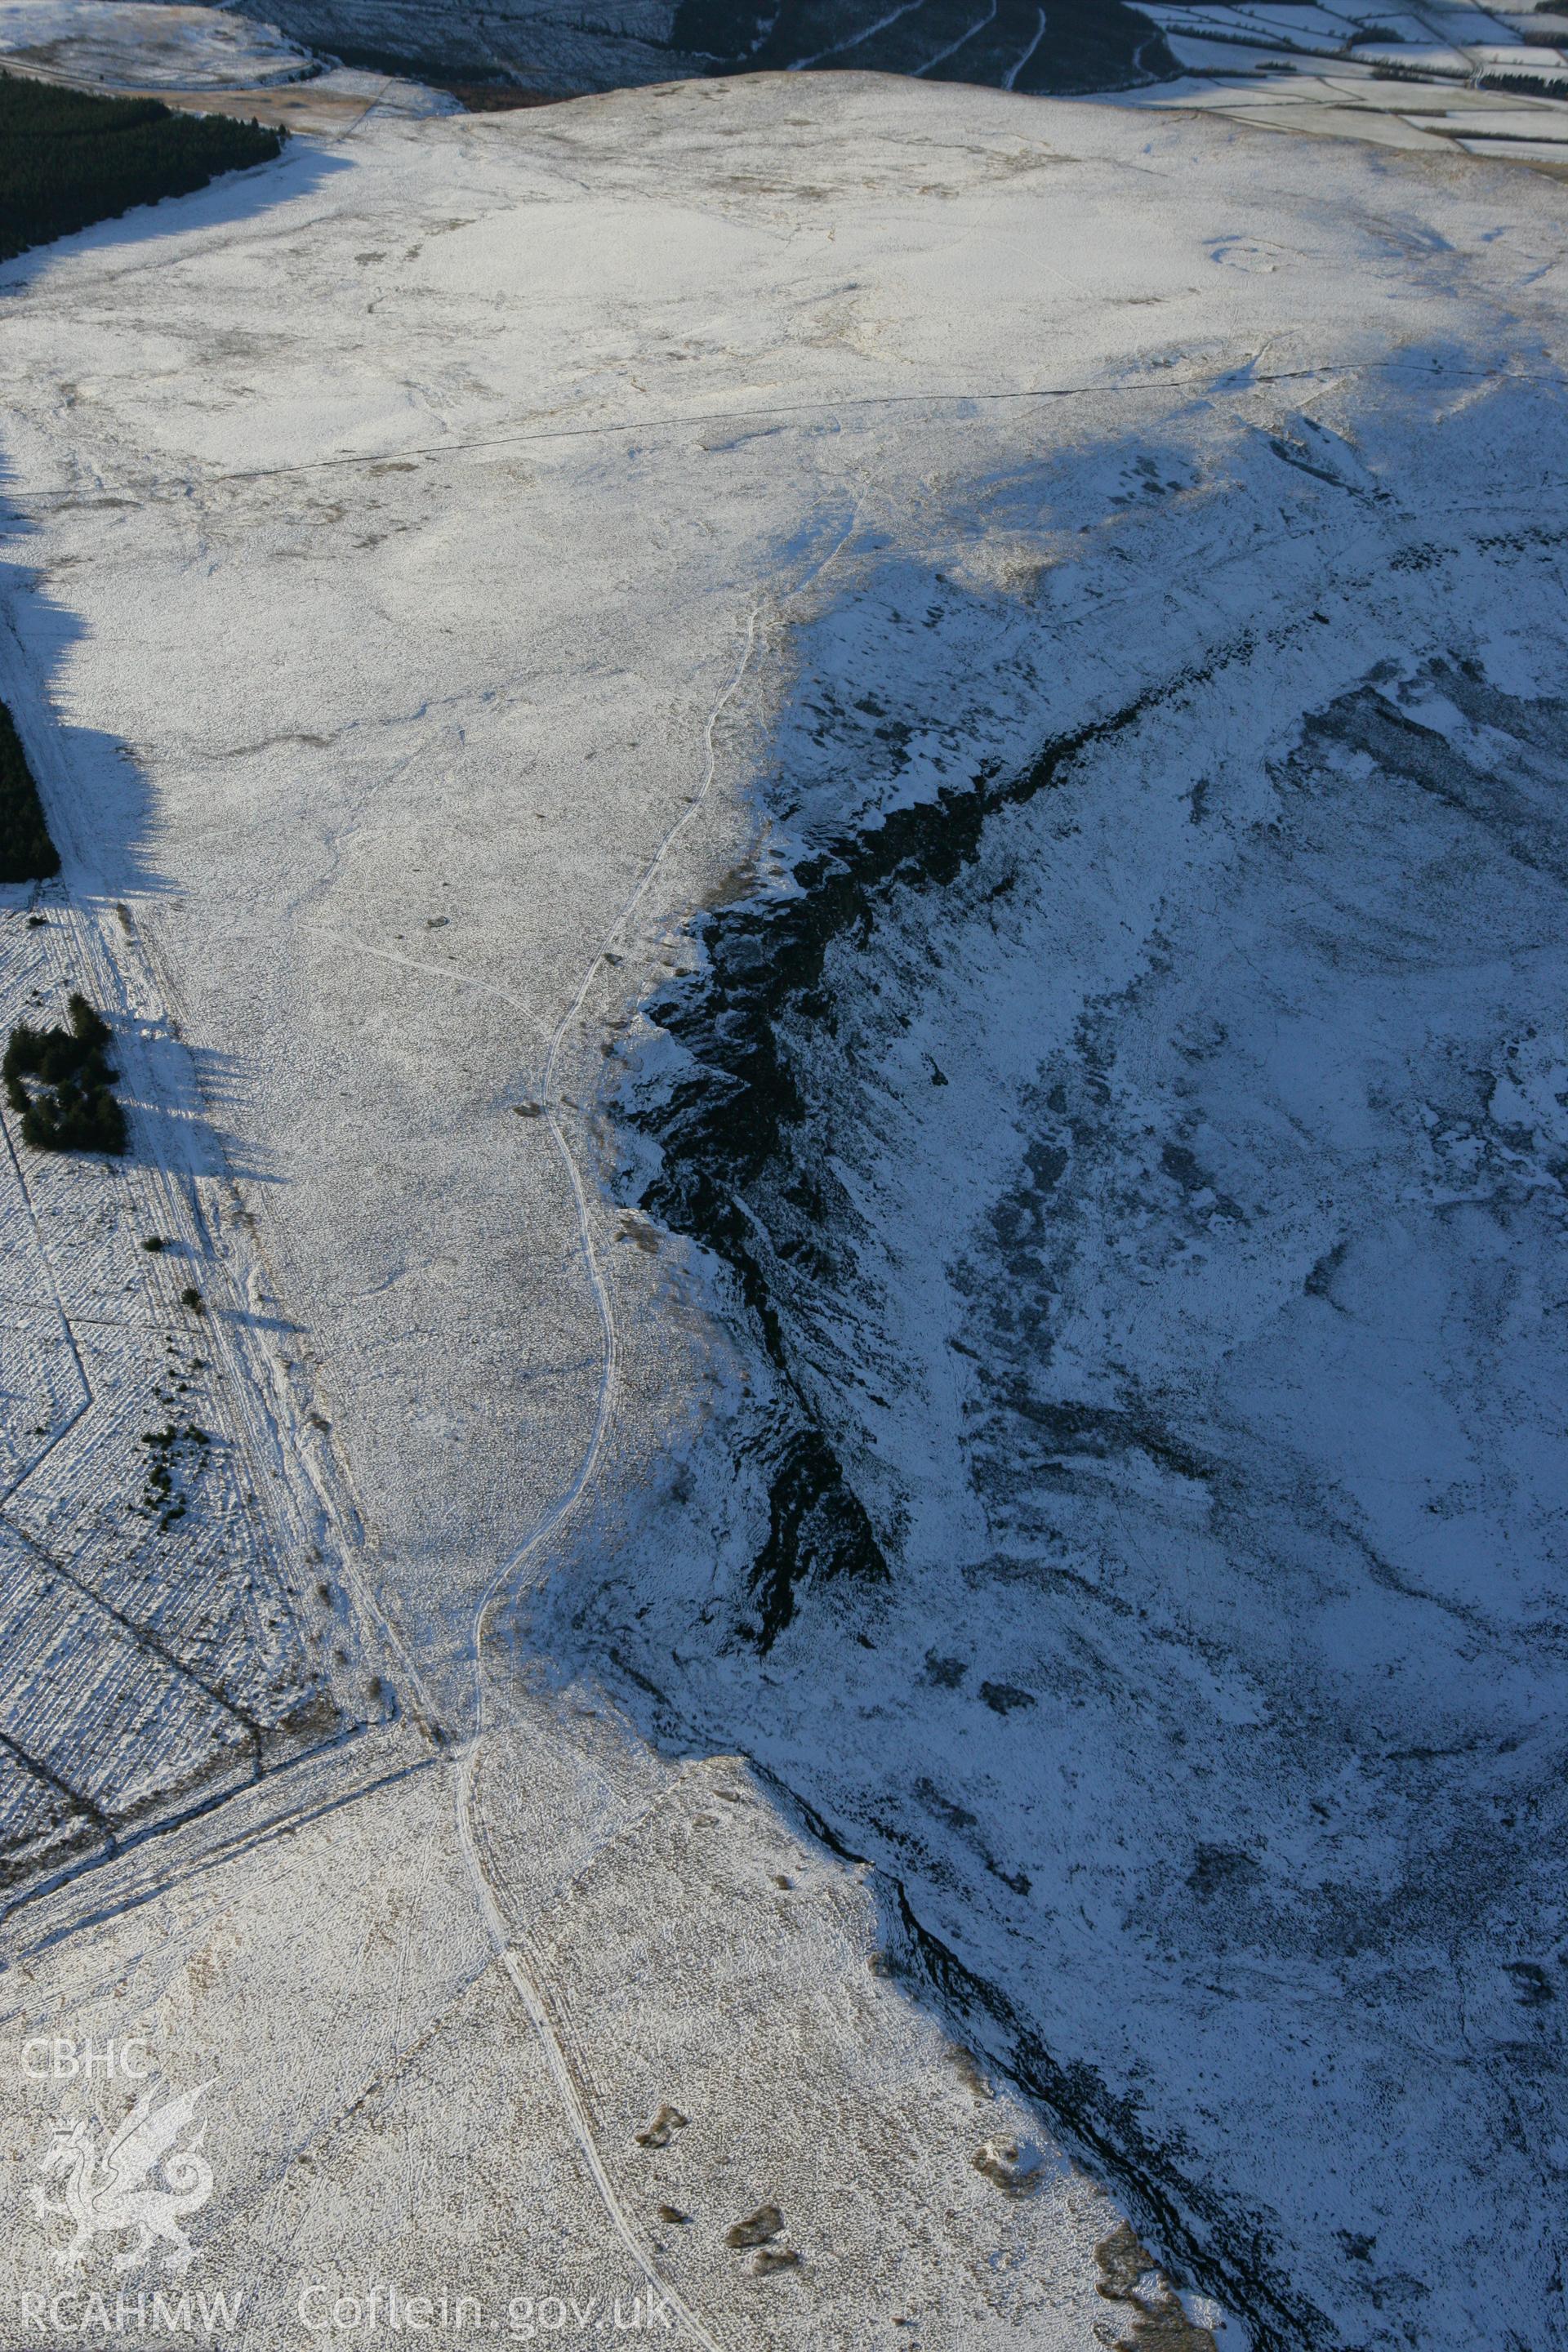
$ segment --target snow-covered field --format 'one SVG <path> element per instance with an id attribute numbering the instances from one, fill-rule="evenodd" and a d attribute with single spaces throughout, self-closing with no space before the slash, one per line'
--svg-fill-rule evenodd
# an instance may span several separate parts
<path id="1" fill-rule="evenodd" d="M 0 10 L 0 55 L 35 75 L 89 85 L 220 89 L 244 86 L 263 89 L 297 80 L 311 72 L 312 59 L 274 27 L 218 8 L 158 5 L 158 0 L 5 0 Z"/>
<path id="2" fill-rule="evenodd" d="M 330 138 L 350 136 L 371 111 L 419 118 L 459 110 L 447 94 L 382 71 L 365 73 L 321 58 L 288 38 L 271 23 L 252 21 L 232 10 L 158 0 L 0 0 L 0 65 L 5 73 L 104 94 L 150 96 L 187 110 L 228 112 Z"/>
<path id="3" fill-rule="evenodd" d="M 1144 13 L 1158 25 L 1181 77 L 1142 93 L 1145 103 L 1200 107 L 1255 128 L 1319 136 L 1351 137 L 1415 150 L 1446 141 L 1500 163 L 1568 165 L 1568 60 L 1563 49 L 1568 19 L 1549 8 L 1518 12 L 1476 8 L 1463 0 L 1444 0 L 1415 9 L 1247 4 L 1234 0 L 1188 6 L 1180 0 L 1151 0 Z"/>
<path id="4" fill-rule="evenodd" d="M 389 1719 L 12 1913 L 7 2060 L 30 2036 L 145 2033 L 180 2090 L 211 2080 L 201 2282 L 251 2295 L 237 2341 L 310 2341 L 300 2283 L 507 2296 L 671 2288 L 688 2341 L 1539 2348 L 1563 2339 L 1550 2283 L 1559 2005 L 1552 1716 L 1560 1690 L 1562 197 L 1558 183 L 1447 152 L 1289 141 L 1201 115 L 876 79 L 700 82 L 481 119 L 368 121 L 274 165 L 0 271 L 12 537 L 4 592 L 50 814 L 68 849 L 59 899 L 137 1022 L 172 1022 L 191 1055 L 145 1087 L 132 1189 L 169 1158 L 153 1114 L 218 1075 L 232 1398 L 270 1398 L 281 1468 L 319 1516 L 278 1522 L 268 1573 L 322 1547 Z M 61 2275 L 26 2197 L 61 2092 L 19 2074 L 5 2216 L 11 2318 Z M 1121 2211 L 1190 2291 L 1131 2302 Z M 775 2267 L 725 2233 L 776 2202 Z M 53 941 L 9 893 L 8 954 Z"/>
<path id="5" fill-rule="evenodd" d="M 5 1026 L 64 1020 L 67 994 L 79 988 L 113 1018 L 115 1063 L 132 1110 L 133 1158 L 124 1164 L 32 1152 L 8 1120 L 0 1234 L 5 1381 L 0 1408 L 0 1874 L 9 1886 L 37 1885 L 72 1862 L 112 1853 L 158 1822 L 208 1801 L 381 1715 L 381 1703 L 358 1669 L 353 1592 L 344 1586 L 329 1492 L 320 1482 L 277 1337 L 283 1329 L 210 1122 L 221 1118 L 226 1073 L 192 1064 L 162 1007 L 124 904 L 82 909 L 51 887 L 24 913 L 15 889 L 0 919 L 0 978 Z M 27 725 L 47 772 L 50 735 Z M 0 662 L 12 690 L 27 683 Z"/>

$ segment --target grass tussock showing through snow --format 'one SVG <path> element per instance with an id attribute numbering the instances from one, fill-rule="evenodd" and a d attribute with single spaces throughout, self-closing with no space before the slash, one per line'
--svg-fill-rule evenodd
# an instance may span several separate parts
<path id="1" fill-rule="evenodd" d="M 79 992 L 69 998 L 69 1026 L 36 1029 L 22 1024 L 13 1032 L 0 1070 L 10 1107 L 19 1114 L 23 1139 L 37 1150 L 122 1154 L 127 1141 L 124 1115 L 110 1088 L 116 1073 L 104 1054 L 110 1034 L 107 1024 Z"/>
<path id="2" fill-rule="evenodd" d="M 223 117 L 179 115 L 156 100 L 110 99 L 65 89 L 0 73 L 0 261 L 167 195 L 192 194 L 223 173 L 271 160 L 279 153 L 285 133 L 279 130 Z"/>
<path id="3" fill-rule="evenodd" d="M 49 833 L 31 771 L 9 710 L 0 702 L 0 885 L 49 878 L 58 871 L 59 857 Z"/>

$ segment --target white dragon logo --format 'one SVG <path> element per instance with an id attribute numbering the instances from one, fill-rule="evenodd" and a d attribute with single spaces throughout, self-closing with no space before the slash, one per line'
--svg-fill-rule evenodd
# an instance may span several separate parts
<path id="1" fill-rule="evenodd" d="M 207 2128 L 204 2119 L 185 2149 L 173 2145 L 194 2119 L 196 2105 L 212 2082 L 154 2108 L 155 2086 L 144 2092 L 100 2154 L 96 2135 L 87 2121 L 60 2119 L 40 2167 L 45 2180 L 64 2175 L 63 2197 L 51 2200 L 36 2183 L 30 2192 L 39 2216 L 60 2215 L 75 2223 L 75 2236 L 53 2256 L 60 2267 L 80 2268 L 94 2238 L 134 2230 L 137 2242 L 113 2256 L 116 2271 L 142 2268 L 156 2238 L 171 2245 L 163 2267 L 178 2274 L 198 2258 L 180 2226 L 182 2218 L 199 2210 L 212 2196 L 212 2168 L 200 2152 Z M 163 2186 L 153 2179 L 155 2168 L 161 2170 Z"/>

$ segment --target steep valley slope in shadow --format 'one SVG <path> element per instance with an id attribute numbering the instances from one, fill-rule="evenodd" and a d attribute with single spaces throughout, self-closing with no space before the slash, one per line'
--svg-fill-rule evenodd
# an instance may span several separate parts
<path id="1" fill-rule="evenodd" d="M 712 1316 L 715 1412 L 530 1629 L 599 1665 L 665 1740 L 744 1746 L 842 1844 L 883 1870 L 908 1975 L 1004 2061 L 1262 2348 L 1559 2344 L 1550 2245 L 1563 2005 L 1561 1415 L 1568 1162 L 1560 509 L 1497 499 L 1510 458 L 1561 425 L 1514 385 L 1437 424 L 1425 360 L 1373 401 L 1229 438 L 1210 419 L 987 494 L 990 523 L 1047 519 L 1081 548 L 1019 602 L 899 564 L 813 626 L 766 789 L 768 878 L 700 927 L 701 967 L 650 1003 L 620 1122 L 622 1195 L 688 1241 L 687 1278 Z"/>
<path id="2" fill-rule="evenodd" d="M 916 75 L 1036 93 L 1069 93 L 1137 87 L 1176 70 L 1160 30 L 1123 0 L 1064 0 L 1047 10 L 1035 0 L 911 0 L 889 9 L 885 0 L 625 0 L 607 8 L 576 0 L 497 0 L 479 9 L 449 0 L 245 0 L 240 11 L 278 25 L 290 37 L 346 61 L 460 83 L 492 80 L 552 97 L 735 72 L 836 68 Z"/>

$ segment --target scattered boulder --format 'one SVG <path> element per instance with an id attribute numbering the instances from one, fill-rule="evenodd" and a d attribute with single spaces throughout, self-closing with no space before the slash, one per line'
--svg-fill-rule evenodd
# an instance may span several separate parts
<path id="1" fill-rule="evenodd" d="M 775 2204 L 763 2205 L 731 2227 L 724 2241 L 731 2248 L 742 2249 L 764 2245 L 782 2231 L 784 2224 L 782 2212 Z"/>
<path id="2" fill-rule="evenodd" d="M 974 2168 L 1010 2196 L 1030 2195 L 1042 2182 L 1046 2168 L 1039 2149 L 1005 2137 L 995 2137 L 984 2142 L 972 2159 Z"/>
<path id="3" fill-rule="evenodd" d="M 662 2104 L 651 2122 L 635 2134 L 637 2144 L 648 2148 L 663 2148 L 668 2145 L 674 2132 L 686 2126 L 688 2119 L 679 2110 L 668 2104 Z"/>
<path id="4" fill-rule="evenodd" d="M 981 2072 L 973 2053 L 957 2042 L 950 2044 L 945 2054 L 967 2089 L 977 2098 L 991 2100 L 995 2096 L 993 2087 Z"/>
<path id="5" fill-rule="evenodd" d="M 1100 2274 L 1097 2292 L 1109 2301 L 1126 2305 L 1128 2315 L 1115 2337 L 1097 2327 L 1095 2333 L 1115 2352 L 1218 2352 L 1212 2331 L 1197 2326 L 1188 2316 L 1176 2294 L 1125 2221 L 1095 2248 Z"/>
<path id="6" fill-rule="evenodd" d="M 801 2267 L 803 2258 L 797 2251 L 792 2248 L 769 2246 L 757 2251 L 751 2266 L 754 2273 L 766 2274 L 786 2269 Z"/>
<path id="7" fill-rule="evenodd" d="M 1107 2237 L 1099 2242 L 1095 2250 L 1100 2273 L 1098 2291 L 1100 2295 L 1114 2301 L 1132 2298 L 1141 2280 L 1156 2270 L 1153 2259 L 1142 2245 L 1131 2225 L 1124 2221 Z"/>

